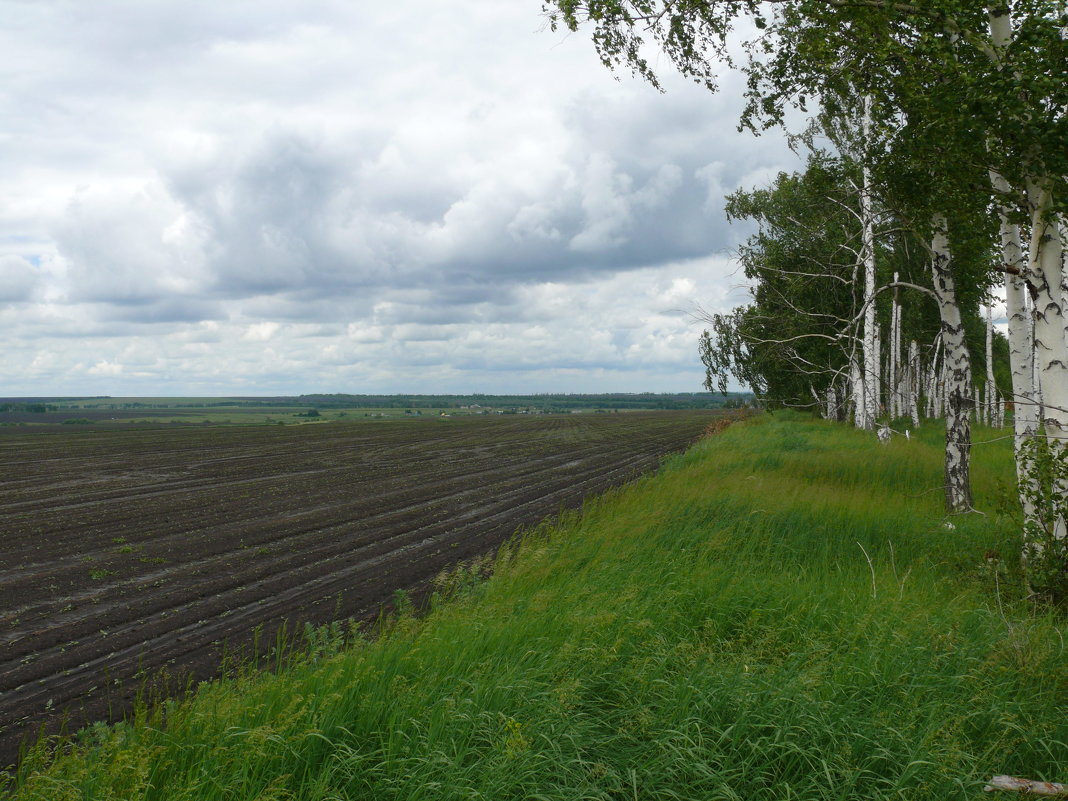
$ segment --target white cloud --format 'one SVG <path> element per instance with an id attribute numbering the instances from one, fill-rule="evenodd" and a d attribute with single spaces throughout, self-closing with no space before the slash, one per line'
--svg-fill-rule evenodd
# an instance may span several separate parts
<path id="1" fill-rule="evenodd" d="M 0 303 L 24 302 L 30 299 L 38 285 L 39 279 L 39 270 L 27 259 L 14 254 L 0 254 Z"/>
<path id="2" fill-rule="evenodd" d="M 106 360 L 101 360 L 87 370 L 90 375 L 97 376 L 117 376 L 123 373 L 123 364 L 110 362 Z"/>
<path id="3" fill-rule="evenodd" d="M 667 94 L 605 72 L 584 34 L 566 37 L 542 31 L 537 6 L 466 0 L 457 8 L 403 0 L 372 10 L 344 0 L 299 4 L 274 0 L 238 0 L 206 5 L 166 0 L 149 4 L 0 0 L 0 66 L 7 84 L 0 100 L 0 321 L 6 332 L 5 375 L 21 394 L 139 391 L 150 394 L 445 389 L 697 389 L 700 367 L 685 313 L 687 297 L 713 308 L 732 300 L 723 254 L 739 241 L 721 216 L 722 195 L 743 180 L 760 181 L 795 162 L 783 144 L 734 132 L 741 83 L 729 76 L 719 97 L 669 77 Z"/>
<path id="4" fill-rule="evenodd" d="M 252 342 L 265 342 L 273 338 L 279 330 L 281 326 L 276 322 L 262 322 L 249 325 L 242 336 L 242 339 Z"/>

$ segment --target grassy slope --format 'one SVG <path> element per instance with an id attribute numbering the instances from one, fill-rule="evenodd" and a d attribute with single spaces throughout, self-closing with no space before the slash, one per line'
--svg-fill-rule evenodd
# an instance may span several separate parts
<path id="1" fill-rule="evenodd" d="M 18 799 L 499 799 L 980 799 L 982 779 L 997 771 L 1054 779 L 1068 762 L 1068 674 L 1059 619 L 1036 612 L 1018 599 L 1011 569 L 996 578 L 983 556 L 992 548 L 1009 552 L 1014 522 L 996 512 L 1011 466 L 1007 443 L 976 448 L 975 490 L 986 517 L 957 518 L 954 531 L 942 527 L 938 432 L 880 447 L 872 437 L 831 425 L 778 416 L 735 426 L 674 460 L 659 474 L 589 504 L 583 514 L 531 535 L 493 579 L 441 605 L 423 622 L 403 618 L 383 640 L 319 658 L 280 677 L 262 676 L 202 688 L 195 703 L 171 710 L 169 724 L 126 725 L 87 756 L 62 757 L 47 773 L 25 764 Z"/>

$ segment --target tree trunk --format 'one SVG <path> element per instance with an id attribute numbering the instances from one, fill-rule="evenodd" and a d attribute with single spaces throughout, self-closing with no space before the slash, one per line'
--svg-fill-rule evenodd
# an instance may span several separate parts
<path id="1" fill-rule="evenodd" d="M 1028 276 L 1033 292 L 1034 344 L 1042 403 L 1040 420 L 1044 428 L 1051 456 L 1055 464 L 1063 458 L 1068 438 L 1068 343 L 1065 336 L 1065 299 L 1062 293 L 1063 251 L 1059 221 L 1051 214 L 1050 207 L 1052 199 L 1049 186 L 1034 181 L 1028 188 L 1032 212 Z M 1065 507 L 1068 496 L 1068 476 L 1055 475 L 1052 486 L 1042 489 L 1049 494 L 1051 519 L 1046 522 L 1047 535 L 1055 542 L 1068 540 L 1068 529 L 1065 518 Z M 1032 548 L 1040 544 L 1031 542 Z"/>
<path id="2" fill-rule="evenodd" d="M 986 316 L 986 363 L 985 402 L 985 414 L 988 426 L 995 426 L 997 417 L 996 412 L 996 386 L 994 381 L 993 364 L 993 332 L 992 311 L 991 307 L 987 305 Z"/>
<path id="3" fill-rule="evenodd" d="M 849 378 L 851 390 L 851 409 L 856 427 L 863 428 L 862 421 L 865 406 L 864 395 L 864 386 L 861 368 L 856 360 L 855 356 L 850 356 L 850 373 Z"/>
<path id="4" fill-rule="evenodd" d="M 919 404 L 920 384 L 920 361 L 918 345 L 915 340 L 911 340 L 909 345 L 908 388 L 908 401 L 909 411 L 914 428 L 918 428 L 920 424 Z"/>
<path id="5" fill-rule="evenodd" d="M 951 264 L 951 255 L 945 217 L 936 214 L 932 242 L 932 278 L 940 312 L 946 376 L 946 437 L 944 478 L 946 507 L 948 512 L 961 512 L 972 509 L 970 481 L 970 439 L 971 375 L 970 362 Z"/>
<path id="6" fill-rule="evenodd" d="M 898 294 L 899 289 L 895 288 L 892 297 L 889 339 L 890 352 L 887 364 L 887 376 L 888 394 L 887 403 L 891 419 L 895 419 L 905 414 L 903 395 L 903 385 L 904 371 L 900 356 L 901 352 L 901 310 Z M 895 272 L 893 278 L 894 283 L 898 282 L 899 274 Z"/>
<path id="7" fill-rule="evenodd" d="M 938 395 L 940 376 L 939 362 L 942 338 L 940 330 L 932 346 L 932 354 L 927 374 L 926 393 L 927 418 L 941 417 L 938 404 Z"/>
<path id="8" fill-rule="evenodd" d="M 1035 522 L 1036 511 L 1034 501 L 1036 494 L 1034 467 L 1029 446 L 1038 432 L 1038 410 L 1035 396 L 1034 375 L 1035 352 L 1031 334 L 1033 326 L 1028 309 L 1025 277 L 1028 265 L 1023 252 L 1019 225 L 1010 220 L 1008 209 L 1001 207 L 1000 212 L 1000 227 L 1002 259 L 1008 270 L 1005 274 L 1005 288 L 1013 409 L 1015 466 L 1020 500 L 1026 528 Z M 1008 191 L 1008 185 L 1002 180 L 1004 190 Z"/>
<path id="9" fill-rule="evenodd" d="M 871 180 L 870 169 L 865 165 L 862 170 L 862 184 L 860 196 L 860 207 L 862 228 L 861 259 L 864 269 L 864 308 L 862 349 L 864 396 L 864 406 L 862 414 L 858 416 L 858 427 L 870 430 L 874 429 L 879 409 L 880 387 L 879 334 L 876 321 L 875 288 L 874 222 L 871 198 Z M 864 101 L 864 109 L 862 123 L 864 142 L 868 141 L 870 129 L 871 99 L 867 96 Z"/>

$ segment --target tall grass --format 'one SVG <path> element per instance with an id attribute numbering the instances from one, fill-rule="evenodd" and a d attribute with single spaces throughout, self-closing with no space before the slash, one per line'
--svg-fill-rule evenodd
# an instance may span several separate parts
<path id="1" fill-rule="evenodd" d="M 981 514 L 943 518 L 938 432 L 880 447 L 872 437 L 837 426 L 780 415 L 734 426 L 670 461 L 660 473 L 588 503 L 583 511 L 529 533 L 501 554 L 489 581 L 450 580 L 456 591 L 421 619 L 401 617 L 384 637 L 342 648 L 323 642 L 303 661 L 277 675 L 252 673 L 200 688 L 192 702 L 172 704 L 115 729 L 97 728 L 75 752 L 48 760 L 40 750 L 27 756 L 18 775 L 17 799 L 303 800 L 352 799 L 980 799 L 982 782 L 993 772 L 1068 779 L 1068 680 L 1061 618 L 1024 601 L 1010 555 L 1019 543 L 1006 488 L 1012 467 L 1007 442 L 977 448 L 974 483 Z"/>

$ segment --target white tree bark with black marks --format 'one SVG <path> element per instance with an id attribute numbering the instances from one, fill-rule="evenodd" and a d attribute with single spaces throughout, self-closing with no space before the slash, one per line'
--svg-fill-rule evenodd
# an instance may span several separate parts
<path id="1" fill-rule="evenodd" d="M 901 308 L 898 294 L 899 290 L 895 288 L 892 295 L 889 341 L 890 352 L 887 362 L 887 407 L 891 418 L 895 419 L 905 414 L 905 407 L 903 387 L 904 373 L 901 357 Z M 895 272 L 893 278 L 894 285 L 899 282 L 899 274 Z"/>
<path id="2" fill-rule="evenodd" d="M 986 423 L 991 426 L 997 426 L 997 393 L 993 370 L 993 324 L 991 307 L 987 305 L 986 314 L 986 362 L 985 366 L 986 372 L 985 390 L 984 394 Z"/>
<path id="3" fill-rule="evenodd" d="M 933 285 L 940 311 L 945 370 L 946 440 L 944 482 L 946 509 L 951 512 L 962 512 L 972 509 L 970 481 L 970 454 L 971 436 L 970 427 L 971 387 L 972 383 L 969 354 L 964 335 L 964 328 L 952 271 L 951 254 L 946 221 L 944 215 L 936 215 L 934 221 L 934 233 L 931 244 Z"/>
<path id="4" fill-rule="evenodd" d="M 888 415 L 892 418 L 896 417 L 896 408 L 894 398 L 894 389 L 896 385 L 896 375 L 897 367 L 894 361 L 894 351 L 893 347 L 894 337 L 894 326 L 896 310 L 892 303 L 890 324 L 888 334 L 889 346 L 889 352 L 885 362 L 884 379 L 883 385 L 887 393 L 885 405 Z"/>
<path id="5" fill-rule="evenodd" d="M 849 383 L 851 391 L 850 410 L 856 426 L 862 428 L 861 419 L 864 413 L 865 402 L 864 397 L 864 385 L 862 371 L 857 359 L 852 355 L 850 358 L 850 366 Z"/>
<path id="6" fill-rule="evenodd" d="M 1024 188 L 1030 205 L 1031 238 L 1025 259 L 1018 225 L 1012 222 L 1005 207 L 1000 208 L 1002 252 L 1004 262 L 1014 409 L 1014 434 L 1017 476 L 1027 535 L 1023 555 L 1025 569 L 1046 544 L 1033 538 L 1046 530 L 1033 500 L 1043 496 L 1060 498 L 1060 512 L 1052 522 L 1052 534 L 1056 540 L 1067 537 L 1063 508 L 1068 491 L 1064 480 L 1043 488 L 1035 455 L 1035 439 L 1044 427 L 1053 455 L 1063 454 L 1068 432 L 1068 335 L 1064 332 L 1068 317 L 1065 313 L 1066 284 L 1062 232 L 1057 219 L 1050 214 L 1050 182 L 1033 175 Z M 1003 3 L 990 6 L 988 15 L 993 57 L 999 62 L 1013 41 L 1013 25 L 1009 5 Z M 991 170 L 992 187 L 1005 198 L 1012 188 L 1002 176 Z M 1031 315 L 1028 310 L 1026 289 L 1030 291 Z M 1029 569 L 1029 580 L 1035 577 Z"/>
<path id="7" fill-rule="evenodd" d="M 1035 346 L 1031 336 L 1034 326 L 1030 312 L 1027 308 L 1027 286 L 1024 278 L 1027 273 L 1027 261 L 1024 255 L 1020 234 L 1020 224 L 1011 221 L 1007 207 L 1000 208 L 1001 223 L 1001 246 L 1005 272 L 1005 312 L 1008 319 L 1008 361 L 1012 382 L 1012 436 L 1016 458 L 1016 476 L 1024 522 L 1029 523 L 1035 521 L 1035 475 L 1030 452 L 1026 446 L 1038 433 L 1038 406 L 1035 396 Z M 1001 178 L 1003 188 L 1008 191 L 1008 184 Z"/>
<path id="8" fill-rule="evenodd" d="M 920 358 L 918 345 L 915 340 L 911 340 L 909 347 L 908 376 L 908 401 L 909 413 L 914 427 L 920 427 L 920 414 L 919 410 L 921 374 L 920 367 Z"/>
<path id="9" fill-rule="evenodd" d="M 941 373 L 940 366 L 940 357 L 942 337 L 941 331 L 939 331 L 931 348 L 931 357 L 926 376 L 926 417 L 931 418 L 940 417 L 938 394 Z"/>
<path id="10" fill-rule="evenodd" d="M 1044 428 L 1051 452 L 1056 459 L 1068 446 L 1068 340 L 1065 333 L 1065 299 L 1062 289 L 1063 271 L 1063 246 L 1059 221 L 1050 211 L 1051 193 L 1048 185 L 1034 182 L 1027 188 L 1032 211 L 1028 274 L 1034 300 L 1034 349 L 1041 393 L 1040 421 Z M 1068 481 L 1061 480 L 1048 490 L 1062 499 L 1052 524 L 1054 539 L 1062 540 L 1068 537 L 1063 498 L 1068 497 Z"/>
<path id="11" fill-rule="evenodd" d="M 863 408 L 858 414 L 856 426 L 869 430 L 874 429 L 879 410 L 880 386 L 879 332 L 877 326 L 875 301 L 876 279 L 874 241 L 874 216 L 872 204 L 872 184 L 870 167 L 865 163 L 862 169 L 862 185 L 860 193 L 860 206 L 862 231 L 861 246 L 861 262 L 864 269 L 864 313 L 862 334 Z M 865 97 L 862 124 L 863 142 L 868 143 L 870 136 L 871 112 L 871 98 Z"/>

